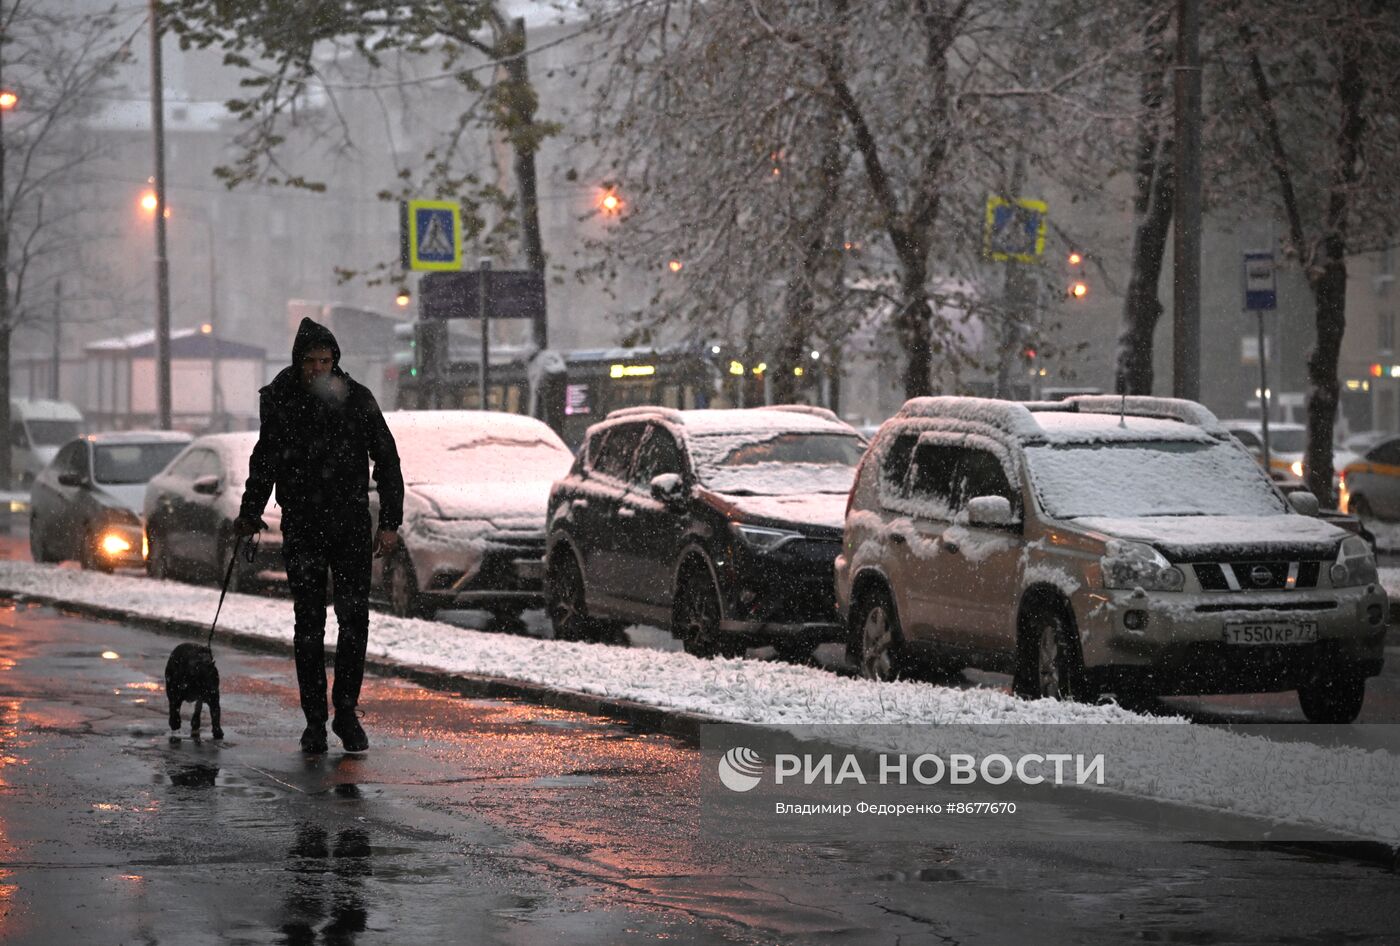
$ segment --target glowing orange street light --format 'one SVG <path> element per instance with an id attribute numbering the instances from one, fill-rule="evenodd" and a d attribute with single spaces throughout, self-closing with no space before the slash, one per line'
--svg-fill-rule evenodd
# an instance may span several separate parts
<path id="1" fill-rule="evenodd" d="M 683 263 L 678 259 L 672 259 L 667 263 L 669 270 L 673 273 L 679 273 L 683 268 Z"/>
<path id="2" fill-rule="evenodd" d="M 1070 291 L 1072 296 L 1077 299 L 1082 299 L 1086 297 L 1089 291 L 1086 283 L 1082 281 L 1077 281 L 1072 284 Z"/>
<path id="3" fill-rule="evenodd" d="M 411 303 L 411 296 L 407 289 L 400 289 L 395 298 L 395 302 L 399 308 L 405 308 Z"/>
<path id="4" fill-rule="evenodd" d="M 1068 261 L 1069 265 L 1077 266 L 1083 262 L 1083 256 L 1078 252 L 1071 252 L 1068 257 Z"/>
<path id="5" fill-rule="evenodd" d="M 18 96 L 13 92 L 9 90 L 0 91 L 0 110 L 10 110 L 16 106 L 18 102 Z"/>
<path id="6" fill-rule="evenodd" d="M 603 212 L 610 215 L 615 215 L 619 213 L 623 205 L 623 200 L 616 192 L 615 188 L 609 187 L 604 192 L 600 198 L 598 203 Z"/>
<path id="7" fill-rule="evenodd" d="M 149 214 L 153 214 L 157 205 L 158 200 L 154 190 L 146 190 L 142 195 L 139 201 L 140 206 L 143 211 Z M 163 212 L 163 217 L 167 219 L 171 218 L 171 209 L 168 203 Z"/>

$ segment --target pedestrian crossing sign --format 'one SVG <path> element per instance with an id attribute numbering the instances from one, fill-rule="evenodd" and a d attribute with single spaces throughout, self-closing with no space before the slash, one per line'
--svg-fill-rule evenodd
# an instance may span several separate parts
<path id="1" fill-rule="evenodd" d="M 1044 202 L 1032 199 L 1009 199 L 994 195 L 987 200 L 984 234 L 984 254 L 995 262 L 1012 260 L 1029 263 L 1037 262 L 1044 251 L 1049 206 Z"/>
<path id="2" fill-rule="evenodd" d="M 455 202 L 431 200 L 411 200 L 406 202 L 403 225 L 407 254 L 407 267 L 412 270 L 444 271 L 461 269 L 463 256 L 460 206 Z"/>

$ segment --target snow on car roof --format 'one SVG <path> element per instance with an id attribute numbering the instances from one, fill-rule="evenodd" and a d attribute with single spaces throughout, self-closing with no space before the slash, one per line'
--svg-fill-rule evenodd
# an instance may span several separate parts
<path id="1" fill-rule="evenodd" d="M 392 433 L 429 432 L 449 434 L 459 442 L 474 440 L 518 440 L 522 442 L 543 441 L 563 446 L 562 440 L 543 422 L 528 416 L 497 411 L 445 410 L 425 410 L 421 411 L 390 411 L 383 415 Z"/>
<path id="2" fill-rule="evenodd" d="M 769 435 L 812 432 L 858 435 L 854 429 L 844 422 L 816 411 L 777 409 L 771 407 L 679 410 L 659 407 L 640 407 L 612 411 L 605 420 L 589 429 L 589 437 L 598 429 L 620 422 L 654 420 L 665 423 L 685 436 L 738 435 Z"/>
<path id="3" fill-rule="evenodd" d="M 196 439 L 192 445 L 210 447 L 225 452 L 231 451 L 236 452 L 240 450 L 250 452 L 260 436 L 258 431 L 236 431 L 204 435 Z"/>
<path id="4" fill-rule="evenodd" d="M 1205 442 L 1213 439 L 1205 428 L 1215 428 L 1218 423 L 1210 412 L 1193 402 L 1164 398 L 1131 397 L 1122 402 L 1123 415 L 1106 409 L 1107 404 L 1120 405 L 1118 398 L 1086 397 L 1069 399 L 1060 410 L 1053 405 L 1039 403 L 1029 406 L 1025 403 L 988 398 L 941 396 L 909 399 L 896 417 L 952 419 L 994 428 L 1023 441 L 1062 443 L 1086 443 L 1119 441 L 1170 440 Z"/>
<path id="5" fill-rule="evenodd" d="M 109 431 L 89 434 L 84 438 L 95 445 L 175 443 L 187 443 L 193 439 L 191 434 L 181 431 L 149 430 L 132 430 L 130 431 Z"/>
<path id="6" fill-rule="evenodd" d="M 1049 443 L 1132 442 L 1168 440 L 1198 442 L 1210 442 L 1214 439 L 1198 427 L 1171 420 L 1127 415 L 1120 421 L 1116 415 L 1057 412 L 1036 413 L 1033 418 L 1043 434 L 1028 439 Z"/>

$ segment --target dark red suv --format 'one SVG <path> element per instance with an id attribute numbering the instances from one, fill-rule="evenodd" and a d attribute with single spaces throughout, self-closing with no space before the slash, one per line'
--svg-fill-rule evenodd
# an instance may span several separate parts
<path id="1" fill-rule="evenodd" d="M 855 430 L 824 409 L 792 406 L 735 410 L 676 410 L 642 407 L 616 411 L 591 429 L 569 476 L 555 483 L 550 495 L 546 561 L 546 601 L 558 639 L 602 640 L 616 637 L 628 623 L 642 623 L 669 629 L 694 656 L 739 655 L 749 646 L 771 644 L 787 659 L 805 659 L 819 642 L 843 639 L 833 587 L 833 561 L 840 551 L 845 500 L 866 443 Z"/>

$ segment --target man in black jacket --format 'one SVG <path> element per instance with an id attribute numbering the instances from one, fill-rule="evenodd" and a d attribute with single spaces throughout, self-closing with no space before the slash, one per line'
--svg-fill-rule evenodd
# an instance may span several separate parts
<path id="1" fill-rule="evenodd" d="M 260 518 L 275 485 L 282 512 L 283 556 L 295 612 L 294 650 L 301 705 L 308 725 L 300 738 L 302 751 L 315 754 L 326 752 L 326 676 L 324 650 L 327 572 L 333 576 L 334 606 L 339 628 L 331 702 L 335 712 L 332 729 L 351 753 L 365 750 L 369 743 L 356 715 L 367 644 L 371 557 L 390 554 L 398 544 L 404 491 L 396 445 L 373 395 L 339 368 L 340 349 L 330 330 L 308 318 L 301 322 L 293 344 L 291 365 L 260 391 L 260 437 L 252 452 L 237 528 L 240 535 L 251 535 L 267 525 Z M 372 539 L 368 499 L 370 459 L 379 496 L 379 523 Z"/>

